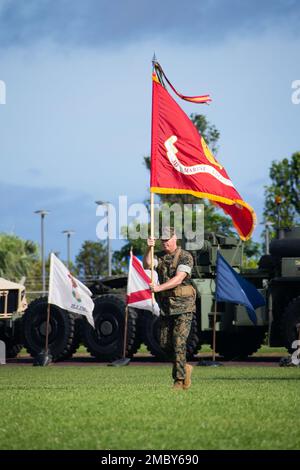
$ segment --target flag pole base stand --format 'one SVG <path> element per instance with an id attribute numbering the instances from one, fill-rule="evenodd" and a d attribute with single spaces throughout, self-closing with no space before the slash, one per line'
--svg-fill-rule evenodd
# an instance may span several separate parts
<path id="1" fill-rule="evenodd" d="M 201 360 L 195 365 L 199 366 L 214 367 L 224 366 L 223 365 L 223 364 L 219 362 L 211 360 Z"/>
<path id="2" fill-rule="evenodd" d="M 130 358 L 120 358 L 122 359 L 118 359 L 106 365 L 110 366 L 117 367 L 127 366 L 129 364 L 130 360 Z"/>
<path id="3" fill-rule="evenodd" d="M 41 351 L 34 359 L 33 366 L 37 366 L 44 367 L 49 365 L 52 363 L 52 359 L 53 359 L 52 355 L 45 351 Z"/>
<path id="4" fill-rule="evenodd" d="M 287 357 L 282 357 L 279 362 L 279 366 L 282 367 L 299 367 L 299 364 L 297 363 L 293 363 L 291 355 Z"/>

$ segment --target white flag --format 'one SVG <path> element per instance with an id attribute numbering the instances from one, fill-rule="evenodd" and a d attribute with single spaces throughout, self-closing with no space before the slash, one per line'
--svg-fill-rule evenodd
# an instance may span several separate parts
<path id="1" fill-rule="evenodd" d="M 159 306 L 156 301 L 152 302 L 152 296 L 151 291 L 149 287 L 151 280 L 147 273 L 144 269 L 141 262 L 138 258 L 131 254 L 129 268 L 127 290 L 127 304 L 135 308 L 149 310 L 155 315 L 159 316 L 160 312 Z M 154 281 L 157 282 L 157 273 L 155 272 L 156 277 Z"/>
<path id="2" fill-rule="evenodd" d="M 80 314 L 85 316 L 90 324 L 94 327 L 93 313 L 94 303 L 91 298 L 92 293 L 85 285 L 75 278 L 72 275 L 63 263 L 51 252 L 50 267 L 49 291 L 48 302 L 68 311 Z"/>

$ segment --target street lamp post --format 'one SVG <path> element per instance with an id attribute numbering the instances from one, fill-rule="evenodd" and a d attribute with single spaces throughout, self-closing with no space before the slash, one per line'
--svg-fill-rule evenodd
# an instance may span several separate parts
<path id="1" fill-rule="evenodd" d="M 72 230 L 63 230 L 62 233 L 67 235 L 67 264 L 70 271 L 71 269 L 71 252 L 70 241 L 71 235 L 72 235 L 76 232 Z"/>
<path id="2" fill-rule="evenodd" d="M 269 221 L 266 221 L 265 224 L 265 236 L 266 254 L 269 255 L 270 253 L 270 248 L 269 250 L 270 242 L 270 227 L 275 224 Z"/>
<path id="3" fill-rule="evenodd" d="M 98 205 L 105 205 L 107 208 L 108 229 L 107 236 L 107 241 L 108 261 L 108 276 L 111 276 L 112 274 L 112 258 L 111 241 L 110 237 L 111 229 L 111 225 L 110 208 L 110 204 L 108 201 L 104 201 L 98 200 L 94 202 Z"/>
<path id="4" fill-rule="evenodd" d="M 261 224 L 265 226 L 265 254 L 268 255 L 270 254 L 269 246 L 270 244 L 270 227 L 275 224 L 274 223 L 270 221 L 263 221 Z"/>
<path id="5" fill-rule="evenodd" d="M 41 250 L 42 270 L 42 287 L 43 295 L 46 291 L 46 280 L 45 259 L 45 247 L 44 226 L 44 222 L 45 216 L 51 212 L 46 210 L 43 209 L 35 211 L 36 214 L 40 214 L 41 218 Z"/>

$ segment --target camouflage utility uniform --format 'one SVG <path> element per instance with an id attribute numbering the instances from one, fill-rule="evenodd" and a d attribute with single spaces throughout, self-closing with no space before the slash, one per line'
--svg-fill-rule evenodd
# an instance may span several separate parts
<path id="1" fill-rule="evenodd" d="M 191 283 L 190 279 L 193 266 L 193 259 L 190 253 L 179 248 L 173 254 L 159 253 L 156 256 L 156 267 L 160 284 L 164 283 L 175 276 L 177 272 L 186 272 L 187 275 L 182 284 L 173 289 L 160 292 L 157 297 L 161 310 L 161 330 L 160 339 L 161 347 L 172 360 L 174 365 L 173 366 L 172 374 L 174 381 L 179 380 L 184 380 L 185 376 L 186 354 L 186 346 L 191 327 L 192 318 L 195 311 L 195 299 L 196 295 Z"/>

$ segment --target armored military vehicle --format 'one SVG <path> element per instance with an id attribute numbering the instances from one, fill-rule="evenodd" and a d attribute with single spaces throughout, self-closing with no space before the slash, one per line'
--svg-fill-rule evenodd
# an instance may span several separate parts
<path id="1" fill-rule="evenodd" d="M 245 358 L 257 351 L 264 341 L 267 333 L 269 344 L 273 346 L 283 346 L 290 350 L 294 340 L 298 338 L 297 328 L 300 323 L 300 227 L 278 231 L 277 236 L 270 244 L 270 254 L 262 256 L 257 270 L 242 270 L 243 244 L 235 238 L 213 233 L 207 233 L 202 248 L 190 250 L 194 260 L 192 282 L 197 292 L 197 307 L 188 341 L 187 351 L 190 359 L 205 344 L 212 344 L 213 313 L 215 309 L 215 273 L 217 253 L 218 249 L 230 265 L 256 286 L 266 300 L 266 306 L 256 309 L 257 325 L 253 325 L 244 306 L 221 302 L 217 302 L 216 352 L 228 360 Z M 93 293 L 95 305 L 94 314 L 95 330 L 82 318 L 54 307 L 51 317 L 49 344 L 51 352 L 56 360 L 72 356 L 81 342 L 86 346 L 91 355 L 99 360 L 112 361 L 122 355 L 124 334 L 127 278 L 125 275 L 106 278 L 89 286 Z M 160 319 L 145 311 L 129 309 L 127 328 L 127 356 L 133 356 L 143 342 L 154 356 L 160 359 L 165 359 L 159 344 Z M 35 355 L 44 347 L 47 298 L 34 300 L 24 315 L 24 330 L 25 344 L 31 355 Z"/>
<path id="2" fill-rule="evenodd" d="M 22 348 L 22 326 L 21 319 L 27 306 L 25 292 L 25 288 L 23 285 L 0 278 L 0 340 L 5 342 L 6 350 L 6 358 L 15 358 Z"/>
<path id="3" fill-rule="evenodd" d="M 121 356 L 123 348 L 123 341 L 125 321 L 125 287 L 127 283 L 127 276 L 115 276 L 98 282 L 91 286 L 94 295 L 93 299 L 95 303 L 94 315 L 95 329 L 91 327 L 84 317 L 64 310 L 54 305 L 51 306 L 49 329 L 49 349 L 54 361 L 69 359 L 76 351 L 82 342 L 93 356 L 102 361 L 110 361 Z M 47 309 L 48 304 L 47 297 L 39 297 L 29 304 L 23 319 L 23 327 L 24 345 L 28 352 L 34 357 L 44 348 L 45 344 Z M 141 343 L 136 327 L 136 312 L 130 310 L 128 315 L 127 336 L 128 354 L 133 355 L 137 350 Z"/>
<path id="4" fill-rule="evenodd" d="M 215 307 L 215 273 L 217 254 L 218 249 L 227 262 L 237 271 L 241 271 L 243 250 L 242 244 L 235 238 L 213 233 L 206 233 L 203 245 L 200 249 L 190 251 L 194 259 L 194 267 L 192 275 L 192 281 L 197 293 L 196 308 L 192 328 L 188 342 L 188 356 L 191 356 L 201 349 L 202 344 L 212 344 L 213 319 Z M 254 326 L 247 313 L 246 309 L 242 306 L 229 303 L 218 302 L 216 306 L 217 313 L 216 336 L 216 351 L 226 359 L 242 358 L 252 354 L 258 349 L 264 340 L 268 325 L 268 320 L 265 307 L 257 309 L 257 325 Z M 147 319 L 143 321 L 141 327 L 143 341 L 153 354 L 162 358 L 164 354 L 159 345 L 159 319 L 147 315 Z M 266 296 L 267 289 L 263 282 L 258 287 L 263 296 Z"/>
<path id="5" fill-rule="evenodd" d="M 211 233 L 207 233 L 201 249 L 191 251 L 195 264 L 192 276 L 192 281 L 197 293 L 197 310 L 194 316 L 191 330 L 187 344 L 187 354 L 190 359 L 200 349 L 202 344 L 212 343 L 212 324 L 214 307 L 215 273 L 217 250 L 219 249 L 223 256 L 235 269 L 240 270 L 242 263 L 242 245 L 236 238 Z M 96 326 L 96 332 L 87 323 L 83 327 L 83 342 L 91 353 L 99 359 L 111 360 L 121 354 L 122 349 L 124 325 L 126 275 L 116 278 L 106 278 L 90 287 L 96 297 L 94 314 Z M 217 303 L 217 352 L 228 359 L 238 358 L 248 356 L 257 350 L 263 342 L 268 326 L 268 320 L 266 308 L 257 309 L 257 326 L 253 325 L 244 307 L 226 303 Z M 128 336 L 127 349 L 128 355 L 134 354 L 142 342 L 152 354 L 161 360 L 165 358 L 164 353 L 159 344 L 160 319 L 145 311 L 129 309 Z M 266 287 L 262 282 L 259 289 L 265 297 L 267 291 Z"/>
<path id="6" fill-rule="evenodd" d="M 272 347 L 285 346 L 291 353 L 292 349 L 292 344 L 298 337 L 298 333 L 300 325 L 300 226 L 291 228 L 277 230 L 277 237 L 270 242 L 270 254 L 263 256 L 260 260 L 259 265 L 259 269 L 244 275 L 257 286 L 261 286 L 263 281 L 267 286 L 267 306 L 266 310 L 269 334 L 269 342 Z"/>
<path id="7" fill-rule="evenodd" d="M 243 245 L 236 238 L 210 233 L 205 234 L 203 248 L 190 252 L 193 254 L 195 266 L 193 272 L 192 281 L 197 293 L 197 309 L 194 321 L 194 327 L 189 340 L 189 355 L 201 348 L 201 344 L 212 344 L 212 329 L 214 308 L 215 276 L 216 258 L 218 249 L 230 265 L 257 288 L 266 299 L 266 306 L 256 309 L 257 323 L 256 327 L 251 321 L 244 306 L 227 303 L 217 302 L 217 319 L 216 350 L 220 355 L 229 360 L 245 358 L 258 350 L 264 341 L 267 333 L 268 345 L 276 347 L 285 347 L 292 353 L 292 344 L 299 337 L 300 323 L 300 227 L 277 230 L 277 237 L 270 242 L 270 254 L 262 256 L 259 262 L 258 269 L 248 270 L 242 270 Z M 148 316 L 141 329 L 143 333 L 143 339 L 151 352 L 156 355 L 163 356 L 158 344 L 159 320 Z"/>

